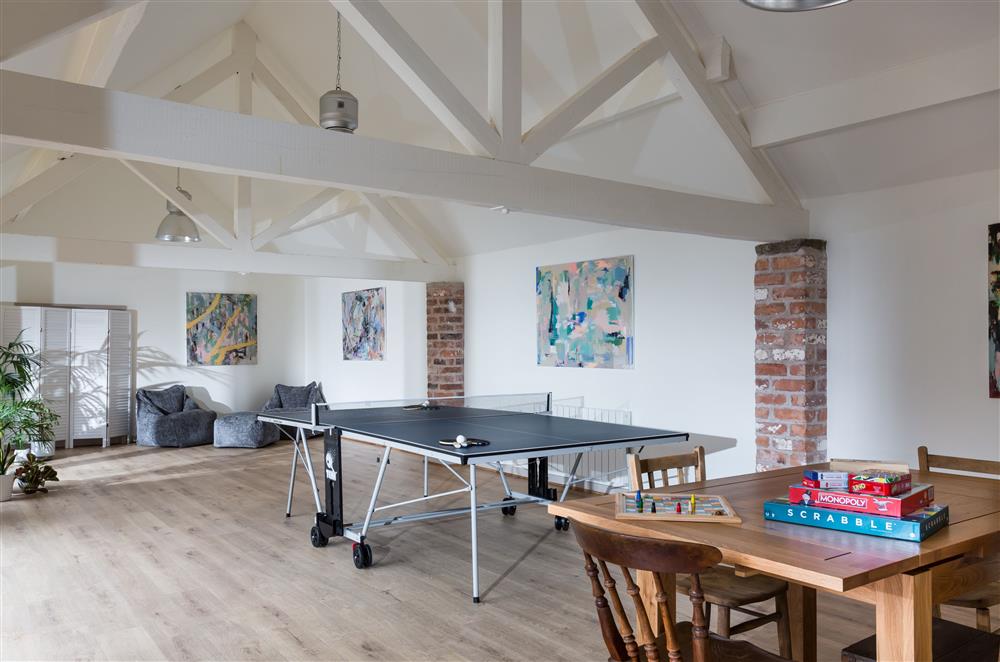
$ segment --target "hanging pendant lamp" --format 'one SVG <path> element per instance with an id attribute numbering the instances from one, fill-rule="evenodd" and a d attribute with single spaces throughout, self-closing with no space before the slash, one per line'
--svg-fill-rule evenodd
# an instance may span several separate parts
<path id="1" fill-rule="evenodd" d="M 768 11 L 783 12 L 794 12 L 809 11 L 833 6 L 843 4 L 851 0 L 741 0 L 747 5 L 751 7 Z"/>
<path id="2" fill-rule="evenodd" d="M 194 221 L 168 199 L 166 206 L 168 213 L 159 225 L 156 234 L 156 239 L 160 241 L 190 243 L 202 241 Z M 192 199 L 192 195 L 180 186 L 180 168 L 178 168 L 176 190 L 190 200 Z"/>
<path id="3" fill-rule="evenodd" d="M 337 57 L 336 88 L 327 92 L 320 98 L 320 125 L 326 129 L 349 133 L 353 133 L 358 125 L 358 99 L 352 94 L 341 88 L 341 61 L 342 57 L 341 36 L 341 14 L 337 12 Z"/>

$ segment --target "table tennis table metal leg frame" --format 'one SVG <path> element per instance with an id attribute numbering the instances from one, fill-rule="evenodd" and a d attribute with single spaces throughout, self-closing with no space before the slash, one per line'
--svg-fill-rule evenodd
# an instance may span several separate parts
<path id="1" fill-rule="evenodd" d="M 287 435 L 293 440 L 293 451 L 286 509 L 286 517 L 290 517 L 298 461 L 301 462 L 308 475 L 316 507 L 316 512 L 322 512 L 322 506 L 311 457 L 309 452 L 306 432 L 304 428 L 296 428 L 295 436 Z"/>
<path id="2" fill-rule="evenodd" d="M 505 514 L 513 514 L 517 504 L 546 504 L 555 499 L 518 492 L 511 489 L 501 462 L 490 463 L 496 467 L 505 495 L 501 502 L 478 503 L 477 464 L 469 464 L 468 481 L 448 463 L 438 460 L 464 486 L 456 489 L 430 494 L 425 478 L 423 496 L 403 501 L 378 505 L 378 501 L 390 460 L 392 448 L 388 445 L 384 448 L 368 508 L 362 523 L 344 523 L 340 460 L 341 442 L 340 430 L 327 431 L 324 446 L 324 456 L 327 511 L 318 511 L 311 537 L 314 546 L 325 546 L 330 537 L 343 537 L 352 541 L 352 556 L 358 569 L 369 567 L 372 563 L 371 549 L 367 542 L 369 531 L 374 527 L 378 527 L 468 514 L 470 518 L 470 534 L 472 585 L 472 596 L 474 604 L 480 602 L 478 555 L 478 512 L 499 509 Z M 459 494 L 469 492 L 469 506 L 427 511 L 374 519 L 376 512 Z M 577 455 L 558 500 L 565 500 L 582 458 L 582 453 Z M 425 476 L 428 457 L 423 456 Z M 560 526 L 557 520 L 557 529 L 567 530 L 568 526 Z"/>

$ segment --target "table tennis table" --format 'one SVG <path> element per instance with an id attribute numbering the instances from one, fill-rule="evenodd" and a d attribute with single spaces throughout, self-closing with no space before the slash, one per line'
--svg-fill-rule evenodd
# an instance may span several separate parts
<path id="1" fill-rule="evenodd" d="M 296 458 L 302 462 L 309 476 L 317 511 L 309 539 L 315 547 L 324 547 L 332 537 L 351 539 L 354 565 L 361 570 L 372 565 L 372 551 L 367 541 L 371 528 L 469 514 L 471 533 L 472 599 L 479 603 L 477 513 L 499 509 L 506 516 L 514 516 L 517 505 L 546 503 L 565 500 L 585 452 L 622 448 L 639 450 L 647 445 L 687 441 L 688 433 L 554 416 L 551 393 L 422 399 L 358 403 L 318 403 L 308 409 L 259 412 L 259 420 L 295 429 L 288 514 L 290 510 Z M 346 523 L 343 506 L 343 473 L 341 445 L 343 435 L 384 447 L 367 511 L 361 523 Z M 379 506 L 378 499 L 394 449 L 423 456 L 423 496 Z M 377 512 L 468 492 L 469 506 L 375 518 Z M 500 502 L 479 503 L 477 496 L 477 467 L 495 468 L 505 495 Z M 324 435 L 324 467 L 325 509 L 321 504 L 306 440 L 310 433 Z M 428 462 L 437 461 L 453 474 L 461 487 L 432 494 L 428 494 Z M 573 465 L 560 490 L 549 485 L 548 458 L 557 455 L 574 455 Z M 528 460 L 528 492 L 512 490 L 502 462 Z M 568 530 L 569 520 L 558 516 L 555 520 L 556 530 Z M 467 479 L 455 469 L 467 466 Z"/>

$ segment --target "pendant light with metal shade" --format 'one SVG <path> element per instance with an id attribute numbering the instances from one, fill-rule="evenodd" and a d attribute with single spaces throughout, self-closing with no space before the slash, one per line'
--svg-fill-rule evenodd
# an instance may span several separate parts
<path id="1" fill-rule="evenodd" d="M 326 129 L 349 133 L 353 133 L 358 125 L 358 99 L 352 94 L 341 88 L 341 61 L 342 57 L 341 38 L 341 14 L 337 12 L 337 57 L 336 88 L 327 92 L 320 98 L 320 125 Z"/>
<path id="2" fill-rule="evenodd" d="M 190 218 L 168 199 L 166 203 L 168 214 L 160 223 L 156 233 L 156 239 L 161 241 L 190 243 L 202 241 L 197 227 L 191 218 Z M 180 168 L 178 168 L 176 190 L 188 199 L 192 200 L 191 194 L 180 186 Z"/>
<path id="3" fill-rule="evenodd" d="M 743 3 L 751 7 L 768 11 L 781 12 L 794 12 L 809 11 L 833 6 L 843 4 L 851 0 L 742 0 Z"/>

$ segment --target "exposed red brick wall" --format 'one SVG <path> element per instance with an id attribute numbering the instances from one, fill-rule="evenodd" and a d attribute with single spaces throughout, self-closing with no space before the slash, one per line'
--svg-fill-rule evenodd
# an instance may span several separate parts
<path id="1" fill-rule="evenodd" d="M 827 365 L 826 254 L 824 241 L 808 239 L 758 245 L 755 275 L 756 325 L 756 380 L 757 470 L 826 461 L 827 401 L 826 395 Z"/>
<path id="2" fill-rule="evenodd" d="M 460 282 L 427 283 L 426 290 L 427 345 L 427 383 L 428 397 L 459 396 L 464 395 L 464 284 Z"/>

